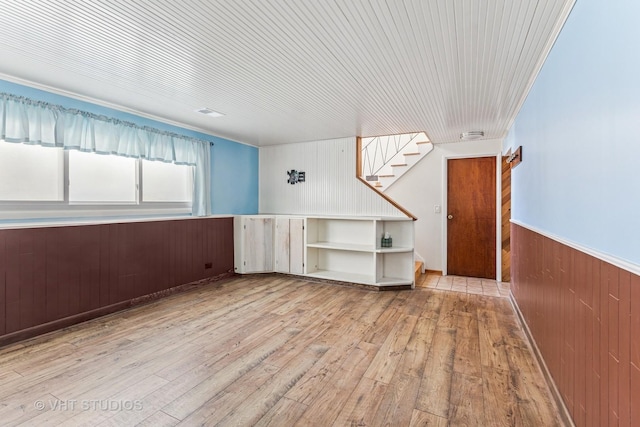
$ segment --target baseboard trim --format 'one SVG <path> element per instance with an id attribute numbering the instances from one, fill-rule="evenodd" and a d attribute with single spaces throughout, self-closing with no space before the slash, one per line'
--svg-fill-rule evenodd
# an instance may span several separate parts
<path id="1" fill-rule="evenodd" d="M 528 326 L 521 311 L 520 310 L 512 293 L 510 291 L 509 295 L 509 299 L 519 322 L 527 338 L 527 340 L 534 354 L 539 367 L 543 375 L 551 393 L 561 418 L 565 425 L 569 427 L 576 427 L 568 409 L 563 401 L 559 390 L 556 385 Z"/>
<path id="2" fill-rule="evenodd" d="M 120 311 L 137 306 L 147 304 L 172 295 L 185 292 L 208 284 L 221 281 L 235 276 L 236 274 L 232 272 L 227 272 L 219 275 L 163 290 L 150 294 L 117 303 L 85 312 L 59 319 L 43 324 L 24 329 L 0 336 L 0 348 L 7 345 L 39 336 L 94 319 L 100 317 Z"/>

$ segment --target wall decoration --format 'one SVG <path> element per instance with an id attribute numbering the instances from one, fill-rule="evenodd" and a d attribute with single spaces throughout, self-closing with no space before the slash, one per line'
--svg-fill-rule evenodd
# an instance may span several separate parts
<path id="1" fill-rule="evenodd" d="M 522 160 L 522 146 L 519 146 L 513 153 L 509 155 L 506 161 L 510 166 L 510 168 L 513 168 L 517 166 Z"/>
<path id="2" fill-rule="evenodd" d="M 287 173 L 289 177 L 287 182 L 293 185 L 297 183 L 304 182 L 305 182 L 305 172 L 299 171 L 292 169 L 291 171 L 287 171 Z"/>

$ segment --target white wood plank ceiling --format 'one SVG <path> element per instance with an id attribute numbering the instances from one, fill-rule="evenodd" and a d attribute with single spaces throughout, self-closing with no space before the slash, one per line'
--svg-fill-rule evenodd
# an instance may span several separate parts
<path id="1" fill-rule="evenodd" d="M 0 0 L 0 78 L 44 87 L 208 133 L 259 146 L 353 136 L 368 136 L 425 131 L 434 143 L 456 142 L 463 131 L 484 130 L 486 139 L 504 137 L 575 0 L 149 0 Z M 193 112 L 203 106 L 226 114 L 216 119 Z"/>

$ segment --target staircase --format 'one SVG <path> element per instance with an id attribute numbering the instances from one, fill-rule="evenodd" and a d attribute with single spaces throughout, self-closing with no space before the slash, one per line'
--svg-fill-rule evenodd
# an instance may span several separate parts
<path id="1" fill-rule="evenodd" d="M 424 263 L 421 261 L 415 261 L 414 266 L 414 284 L 417 285 L 422 275 L 422 271 Z"/>
<path id="2" fill-rule="evenodd" d="M 362 176 L 372 187 L 381 192 L 385 191 L 407 171 L 433 150 L 433 145 L 424 132 L 362 138 L 361 148 Z"/>

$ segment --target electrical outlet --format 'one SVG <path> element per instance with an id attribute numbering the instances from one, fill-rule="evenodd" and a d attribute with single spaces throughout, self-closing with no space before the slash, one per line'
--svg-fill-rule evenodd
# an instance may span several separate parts
<path id="1" fill-rule="evenodd" d="M 434 213 L 441 213 L 441 206 L 439 205 L 434 205 Z"/>

